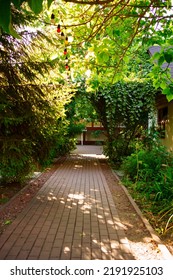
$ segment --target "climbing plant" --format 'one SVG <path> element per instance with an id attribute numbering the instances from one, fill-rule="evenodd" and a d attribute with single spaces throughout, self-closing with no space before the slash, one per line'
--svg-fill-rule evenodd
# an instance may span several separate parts
<path id="1" fill-rule="evenodd" d="M 135 137 L 139 137 L 141 132 L 142 127 L 144 130 L 147 126 L 149 112 L 153 109 L 154 105 L 155 95 L 156 93 L 150 81 L 144 82 L 135 81 L 133 82 L 128 82 L 122 81 L 112 85 L 108 85 L 104 87 L 100 87 L 96 92 L 91 94 L 91 100 L 99 116 L 99 118 L 106 130 L 108 139 L 106 143 L 105 150 L 111 161 L 116 162 L 116 163 L 121 162 L 122 158 L 127 155 L 131 152 L 130 145 Z"/>

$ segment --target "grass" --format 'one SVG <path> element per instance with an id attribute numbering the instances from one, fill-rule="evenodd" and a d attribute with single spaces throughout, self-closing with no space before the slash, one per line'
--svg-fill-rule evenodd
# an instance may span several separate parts
<path id="1" fill-rule="evenodd" d="M 3 197 L 5 198 L 0 198 L 0 204 L 4 204 L 8 202 L 9 200 L 9 198 L 7 197 Z"/>

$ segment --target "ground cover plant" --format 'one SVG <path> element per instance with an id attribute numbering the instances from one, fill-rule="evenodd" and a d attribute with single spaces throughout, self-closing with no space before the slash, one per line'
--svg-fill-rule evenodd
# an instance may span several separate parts
<path id="1" fill-rule="evenodd" d="M 124 183 L 128 188 L 134 198 L 143 210 L 159 234 L 167 234 L 167 232 L 173 233 L 173 156 L 172 152 L 168 152 L 166 148 L 157 141 L 153 141 L 152 145 L 145 145 L 138 140 L 136 143 L 135 151 L 128 157 L 124 161 L 122 167 L 125 173 L 125 176 L 123 180 Z"/>

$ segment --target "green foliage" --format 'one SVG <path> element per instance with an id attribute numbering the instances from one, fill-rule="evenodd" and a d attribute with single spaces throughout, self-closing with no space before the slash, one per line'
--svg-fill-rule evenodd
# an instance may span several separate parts
<path id="1" fill-rule="evenodd" d="M 136 143 L 136 148 L 135 152 L 125 159 L 122 165 L 122 169 L 123 169 L 125 173 L 125 177 L 123 179 L 124 184 L 126 185 L 134 198 L 146 214 L 148 219 L 151 220 L 151 212 L 152 214 L 152 218 L 151 222 L 159 234 L 165 234 L 169 230 L 173 230 L 172 216 L 173 218 L 173 156 L 172 152 L 168 152 L 165 147 L 155 140 L 151 144 L 151 139 L 149 139 L 149 145 L 143 145 L 147 142 L 145 138 L 145 142 L 141 141 Z"/>
<path id="2" fill-rule="evenodd" d="M 92 132 L 92 136 L 95 138 L 99 138 L 99 137 L 102 132 L 101 130 L 97 130 Z"/>
<path id="3" fill-rule="evenodd" d="M 150 82 L 119 82 L 111 86 L 112 85 L 108 85 L 103 88 L 99 88 L 96 93 L 91 93 L 91 100 L 98 114 L 99 118 L 107 132 L 107 140 L 105 148 L 105 152 L 109 157 L 110 160 L 117 163 L 121 161 L 123 157 L 129 154 L 131 149 L 130 144 L 133 140 L 140 132 L 142 127 L 147 126 L 148 117 L 148 113 L 153 109 L 154 104 L 155 92 Z"/>
<path id="4" fill-rule="evenodd" d="M 18 9 L 21 9 L 23 3 L 28 3 L 28 4 L 31 9 L 35 14 L 39 14 L 42 11 L 43 7 L 43 1 L 46 1 L 44 0 L 5 0 L 1 0 L 0 3 L 0 27 L 2 27 L 4 31 L 10 34 L 15 37 L 18 37 L 18 35 L 14 30 L 12 26 L 14 23 L 12 19 L 11 12 L 11 4 Z M 49 8 L 53 0 L 47 0 L 47 7 Z"/>
<path id="5" fill-rule="evenodd" d="M 0 204 L 4 204 L 8 202 L 9 200 L 9 198 L 5 197 L 4 198 L 0 198 Z"/>
<path id="6" fill-rule="evenodd" d="M 173 200 L 173 186 L 172 188 L 173 182 L 173 155 L 169 152 L 168 152 L 164 146 L 159 145 L 158 146 L 156 142 L 151 149 L 146 148 L 141 146 L 141 147 L 137 145 L 136 150 L 133 154 L 126 158 L 122 166 L 125 173 L 134 184 L 135 182 L 135 189 L 141 192 L 148 197 L 155 200 L 168 199 Z"/>
<path id="7" fill-rule="evenodd" d="M 18 181 L 22 182 L 38 162 L 44 166 L 49 162 L 58 150 L 57 146 L 62 146 L 62 141 L 58 140 L 66 137 L 64 130 L 66 126 L 64 121 L 65 115 L 65 105 L 70 101 L 72 94 L 69 95 L 69 89 L 67 85 L 61 85 L 54 73 L 58 71 L 55 64 L 49 63 L 50 59 L 49 53 L 52 47 L 52 41 L 44 35 L 37 31 L 36 33 L 21 32 L 21 39 L 18 40 L 4 33 L 0 38 L 0 70 L 1 74 L 0 79 L 0 174 L 6 182 Z M 13 17 L 14 23 L 22 28 L 26 22 L 21 12 L 13 10 Z M 65 146 L 66 140 L 63 141 Z"/>
<path id="8" fill-rule="evenodd" d="M 76 91 L 76 92 L 71 101 L 66 107 L 66 119 L 68 120 L 67 135 L 70 137 L 74 137 L 74 138 L 79 134 L 85 129 L 87 123 L 96 120 L 97 118 L 96 112 L 89 99 L 87 95 L 84 81 L 79 80 L 77 84 Z"/>
<path id="9" fill-rule="evenodd" d="M 71 123 L 68 128 L 67 130 L 69 135 L 69 136 L 73 137 L 72 136 L 74 137 L 79 134 L 84 130 L 85 126 L 84 124 L 80 123 Z"/>
<path id="10" fill-rule="evenodd" d="M 163 43 L 162 47 L 160 50 L 160 52 L 157 52 L 152 56 L 151 61 L 154 63 L 151 73 L 148 75 L 152 78 L 154 86 L 157 88 L 161 88 L 162 89 L 162 93 L 166 95 L 168 101 L 171 101 L 173 98 L 173 85 L 171 73 L 173 58 L 173 48 L 166 43 L 165 44 Z"/>
<path id="11" fill-rule="evenodd" d="M 4 223 L 4 225 L 8 225 L 12 223 L 12 220 L 5 220 Z"/>
<path id="12" fill-rule="evenodd" d="M 4 31 L 19 39 L 18 29 L 13 20 L 11 12 L 14 8 L 21 10 L 24 13 L 28 13 L 28 6 L 38 17 L 37 22 L 37 26 L 43 26 L 43 21 L 47 27 L 48 25 L 50 33 L 54 32 L 54 28 L 59 22 L 63 22 L 63 27 L 67 26 L 68 35 L 73 37 L 74 41 L 70 46 L 71 66 L 74 70 L 74 76 L 80 74 L 85 75 L 86 71 L 90 69 L 93 85 L 96 89 L 101 82 L 105 83 L 116 82 L 125 77 L 126 66 L 130 60 L 133 61 L 137 51 L 143 49 L 147 51 L 148 47 L 156 44 L 165 47 L 164 53 L 160 55 L 157 69 L 153 68 L 151 71 L 151 77 L 157 89 L 160 86 L 168 97 L 169 102 L 173 98 L 172 81 L 169 71 L 163 71 L 162 64 L 165 60 L 169 64 L 172 60 L 172 54 L 168 48 L 172 43 L 173 26 L 172 23 L 172 10 L 170 5 L 170 1 L 154 1 L 154 12 L 153 10 L 153 1 L 128 1 L 128 4 L 123 1 L 112 1 L 108 1 L 101 5 L 98 3 L 80 1 L 80 6 L 78 1 L 68 0 L 64 1 L 42 0 L 8 0 L 4 1 L 0 0 L 0 25 Z M 55 15 L 55 21 L 52 25 L 50 18 L 52 11 Z M 139 68 L 139 74 L 144 72 Z"/>
<path id="13" fill-rule="evenodd" d="M 84 126 L 87 122 L 91 122 L 96 120 L 97 118 L 97 114 L 88 97 L 86 91 L 82 93 L 77 93 L 75 97 L 75 114 L 74 116 L 77 122 L 78 121 L 83 120 L 84 122 Z"/>
<path id="14" fill-rule="evenodd" d="M 80 113 L 77 108 L 78 105 L 77 98 L 78 97 L 74 96 L 71 101 L 66 107 L 66 120 L 68 121 L 68 125 L 66 129 L 66 137 L 70 138 L 74 138 L 79 134 L 80 134 L 85 127 L 85 124 L 84 124 L 80 122 L 82 118 L 81 116 L 80 118 Z"/>
<path id="15" fill-rule="evenodd" d="M 135 187 L 142 192 L 144 192 L 148 197 L 150 194 L 152 199 L 154 194 L 154 200 L 169 198 L 173 200 L 173 190 L 172 186 L 173 180 L 173 154 L 167 151 L 166 147 L 161 145 L 157 138 L 153 137 L 153 141 L 151 143 L 150 134 L 146 135 L 146 139 L 144 138 L 142 142 L 136 141 L 135 152 L 130 155 L 130 156 L 126 158 L 122 166 L 126 174 L 133 183 L 135 183 Z"/>
<path id="16" fill-rule="evenodd" d="M 68 154 L 68 153 L 76 148 L 76 140 L 75 138 L 71 138 L 67 136 L 65 137 L 64 137 L 60 140 L 62 140 L 61 142 L 59 141 L 58 145 L 56 150 L 58 155 L 64 155 Z"/>
<path id="17" fill-rule="evenodd" d="M 20 139 L 16 139 L 16 141 L 13 139 L 6 139 L 6 141 L 3 141 L 1 148 L 0 165 L 0 175 L 2 176 L 2 180 L 6 182 L 12 182 L 16 181 L 22 183 L 26 178 L 33 170 L 34 164 L 32 154 L 32 150 L 31 143 L 28 141 L 23 139 L 22 142 Z"/>
<path id="18" fill-rule="evenodd" d="M 1 0 L 0 3 L 1 7 L 0 5 L 0 26 L 3 27 L 6 32 L 9 32 L 10 18 L 10 2 L 12 1 L 8 0 L 4 1 Z"/>
<path id="19" fill-rule="evenodd" d="M 38 1 L 31 0 L 27 0 L 28 3 L 30 7 L 34 12 L 35 14 L 39 14 L 42 10 L 43 6 L 42 5 L 43 0 L 36 0 Z"/>

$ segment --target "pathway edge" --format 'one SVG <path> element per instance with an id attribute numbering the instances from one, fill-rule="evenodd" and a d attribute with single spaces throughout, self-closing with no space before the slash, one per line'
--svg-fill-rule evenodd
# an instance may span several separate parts
<path id="1" fill-rule="evenodd" d="M 111 169 L 113 174 L 118 181 L 123 190 L 133 207 L 137 213 L 139 217 L 140 217 L 148 231 L 149 231 L 152 238 L 157 244 L 165 260 L 169 260 L 173 259 L 173 256 L 166 246 L 166 245 L 163 244 L 161 240 L 156 234 L 154 230 L 149 222 L 143 215 L 141 211 L 136 203 L 131 196 L 128 191 L 122 183 L 120 179 L 117 174 L 116 174 L 114 170 Z"/>

